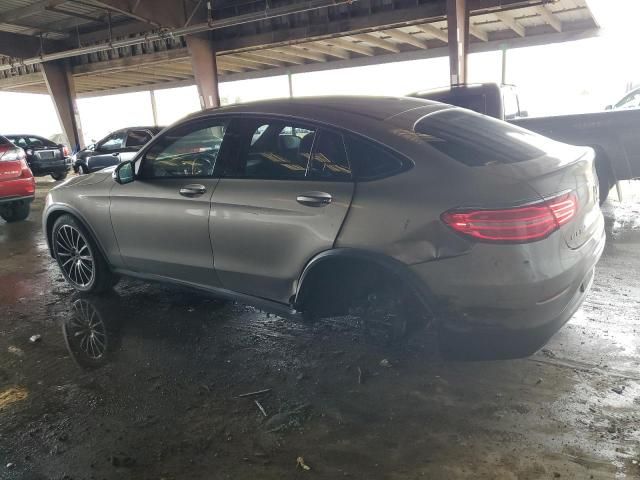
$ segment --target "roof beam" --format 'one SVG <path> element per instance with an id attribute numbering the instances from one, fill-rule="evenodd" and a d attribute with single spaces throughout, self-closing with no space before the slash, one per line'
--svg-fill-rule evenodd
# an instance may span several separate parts
<path id="1" fill-rule="evenodd" d="M 284 62 L 298 65 L 304 63 L 304 60 L 297 57 L 281 50 L 263 49 L 249 52 L 253 55 L 253 56 L 271 61 L 275 61 L 274 63 Z"/>
<path id="2" fill-rule="evenodd" d="M 331 56 L 340 58 L 345 60 L 350 58 L 349 52 L 343 49 L 320 44 L 321 43 L 315 42 L 309 42 L 301 45 L 292 45 L 291 48 L 299 48 L 303 47 L 311 51 L 315 51 L 321 53 Z"/>
<path id="3" fill-rule="evenodd" d="M 519 37 L 525 37 L 525 27 L 517 22 L 515 18 L 509 14 L 505 12 L 494 12 L 493 14 L 504 24 L 516 33 Z"/>
<path id="4" fill-rule="evenodd" d="M 547 23 L 552 27 L 555 31 L 560 32 L 562 31 L 562 24 L 559 18 L 553 14 L 553 12 L 543 5 L 535 7 L 537 12 L 543 19 Z"/>
<path id="5" fill-rule="evenodd" d="M 428 24 L 415 25 L 416 28 L 427 34 L 432 36 L 441 41 L 448 44 L 448 35 L 446 32 L 435 26 L 427 23 Z"/>
<path id="6" fill-rule="evenodd" d="M 16 58 L 27 58 L 36 56 L 40 54 L 42 44 L 39 38 L 27 35 L 0 31 L 0 55 Z M 58 41 L 47 39 L 43 40 L 46 51 L 51 51 L 63 48 L 63 45 Z"/>
<path id="7" fill-rule="evenodd" d="M 400 51 L 399 47 L 393 43 L 371 34 L 363 33 L 364 34 L 351 35 L 350 38 L 363 42 L 369 45 L 383 49 L 392 52 L 397 53 L 401 52 Z"/>
<path id="8" fill-rule="evenodd" d="M 421 49 L 427 49 L 427 43 L 417 38 L 412 35 L 400 30 L 394 29 L 389 30 L 385 30 L 383 33 L 387 35 L 393 39 L 399 42 L 409 44 Z"/>
<path id="9" fill-rule="evenodd" d="M 374 52 L 371 48 L 363 45 L 354 43 L 349 41 L 342 38 L 330 38 L 322 41 L 325 43 L 330 44 L 336 47 L 363 55 L 368 56 L 373 56 Z"/>
<path id="10" fill-rule="evenodd" d="M 16 20 L 30 16 L 44 11 L 49 7 L 54 7 L 63 3 L 68 0 L 41 0 L 27 6 L 12 9 L 0 14 L 0 23 L 11 23 Z"/>
<path id="11" fill-rule="evenodd" d="M 284 66 L 283 62 L 276 60 L 274 60 L 273 56 L 265 58 L 264 54 L 262 55 L 259 54 L 257 55 L 253 52 L 249 53 L 238 53 L 234 54 L 235 58 L 257 64 L 257 65 L 261 67 L 265 66 L 280 67 Z"/>
<path id="12" fill-rule="evenodd" d="M 327 60 L 326 56 L 323 54 L 310 51 L 300 47 L 292 45 L 293 46 L 278 48 L 277 51 L 281 51 L 301 58 L 312 60 L 318 62 L 326 62 Z"/>
<path id="13" fill-rule="evenodd" d="M 470 23 L 469 28 L 469 33 L 475 37 L 476 38 L 486 43 L 489 39 L 488 32 L 485 31 Z"/>

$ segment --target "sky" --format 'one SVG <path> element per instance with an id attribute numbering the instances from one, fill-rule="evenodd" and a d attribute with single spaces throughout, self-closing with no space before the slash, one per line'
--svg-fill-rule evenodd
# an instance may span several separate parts
<path id="1" fill-rule="evenodd" d="M 522 107 L 532 116 L 598 111 L 615 102 L 633 85 L 640 84 L 640 64 L 637 60 L 638 29 L 637 20 L 640 16 L 640 0 L 586 0 L 602 29 L 598 37 L 557 44 L 511 49 L 507 52 L 507 83 L 516 85 L 520 93 Z M 418 90 L 440 87 L 448 85 L 448 58 L 438 58 L 292 75 L 294 96 L 342 94 L 402 95 Z M 79 99 L 78 104 L 85 142 L 90 143 L 103 137 L 112 131 L 126 126 L 154 124 L 149 92 L 132 93 Z M 0 92 L 0 103 L 3 112 L 12 112 L 0 116 L 0 133 L 34 133 L 49 137 L 61 131 L 53 105 L 48 95 L 41 95 Z M 267 78 L 221 83 L 219 87 L 222 104 L 289 96 L 288 81 L 286 75 Z M 199 108 L 196 86 L 189 86 L 155 91 L 159 125 L 169 125 Z M 501 52 L 472 53 L 469 58 L 469 82 L 501 82 Z"/>

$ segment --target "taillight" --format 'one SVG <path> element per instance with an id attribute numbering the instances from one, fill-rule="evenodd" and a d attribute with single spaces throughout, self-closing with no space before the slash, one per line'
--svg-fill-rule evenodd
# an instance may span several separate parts
<path id="1" fill-rule="evenodd" d="M 12 146 L 11 144 L 7 146 L 0 146 L 0 161 L 11 161 L 24 160 L 26 157 L 24 150 L 21 148 Z"/>
<path id="2" fill-rule="evenodd" d="M 442 221 L 456 231 L 478 240 L 489 242 L 512 243 L 523 243 L 535 241 L 545 238 L 573 218 L 577 209 L 577 199 L 573 193 L 567 193 L 538 202 L 522 206 L 504 209 L 458 209 L 445 212 L 441 216 Z"/>

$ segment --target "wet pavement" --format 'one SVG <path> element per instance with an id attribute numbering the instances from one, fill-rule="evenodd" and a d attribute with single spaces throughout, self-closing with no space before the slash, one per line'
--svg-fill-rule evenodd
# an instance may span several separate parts
<path id="1" fill-rule="evenodd" d="M 606 207 L 608 243 L 587 302 L 542 351 L 525 360 L 457 363 L 442 361 L 434 351 L 433 335 L 425 328 L 403 341 L 393 340 L 384 327 L 337 319 L 307 324 L 282 319 L 240 304 L 220 303 L 187 291 L 129 280 L 120 282 L 112 294 L 98 297 L 74 295 L 49 256 L 41 233 L 40 217 L 44 195 L 51 183 L 42 183 L 29 220 L 9 225 L 0 221 L 0 479 L 287 479 L 291 478 L 418 479 L 587 479 L 640 478 L 640 184 L 625 184 L 625 201 L 618 202 L 614 190 Z"/>

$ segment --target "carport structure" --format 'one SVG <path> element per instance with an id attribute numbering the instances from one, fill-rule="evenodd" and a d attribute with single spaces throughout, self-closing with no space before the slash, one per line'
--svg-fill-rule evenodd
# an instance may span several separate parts
<path id="1" fill-rule="evenodd" d="M 466 82 L 468 53 L 571 40 L 596 34 L 598 26 L 584 0 L 279 0 L 5 0 L 0 7 L 0 90 L 51 94 L 64 133 L 72 144 L 82 146 L 81 126 L 75 100 L 81 96 L 93 96 L 197 84 L 202 109 L 219 105 L 218 82 L 444 56 L 449 55 L 451 84 Z"/>

